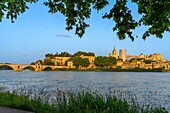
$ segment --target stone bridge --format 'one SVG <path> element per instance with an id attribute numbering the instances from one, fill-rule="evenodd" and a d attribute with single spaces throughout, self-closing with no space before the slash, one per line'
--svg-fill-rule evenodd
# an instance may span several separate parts
<path id="1" fill-rule="evenodd" d="M 0 66 L 6 66 L 10 67 L 15 71 L 21 71 L 28 67 L 33 68 L 35 72 L 36 71 L 42 71 L 46 68 L 51 68 L 53 70 L 61 68 L 69 68 L 66 66 L 59 66 L 45 65 L 36 64 L 36 65 L 22 64 L 0 64 Z"/>

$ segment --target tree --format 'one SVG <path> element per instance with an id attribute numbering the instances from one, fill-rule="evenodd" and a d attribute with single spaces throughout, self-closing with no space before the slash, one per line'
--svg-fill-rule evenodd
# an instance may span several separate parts
<path id="1" fill-rule="evenodd" d="M 51 54 L 49 54 L 49 53 L 45 55 L 46 59 L 47 57 L 50 58 L 51 58 L 55 55 Z"/>
<path id="2" fill-rule="evenodd" d="M 86 67 L 88 67 L 90 63 L 88 58 L 81 58 L 81 66 Z"/>
<path id="3" fill-rule="evenodd" d="M 34 63 L 38 63 L 39 62 L 42 66 L 43 62 L 42 60 L 38 60 Z"/>
<path id="4" fill-rule="evenodd" d="M 110 67 L 117 63 L 117 59 L 114 57 L 113 57 L 99 56 L 95 58 L 94 63 L 97 67 Z"/>
<path id="5" fill-rule="evenodd" d="M 35 65 L 37 63 L 33 62 L 29 65 Z"/>
<path id="6" fill-rule="evenodd" d="M 85 58 L 82 58 L 78 56 L 76 57 L 72 57 L 67 61 L 72 61 L 74 66 L 76 67 L 80 67 L 80 66 L 84 67 L 88 67 L 90 63 L 89 64 L 89 59 Z"/>
<path id="7" fill-rule="evenodd" d="M 46 65 L 55 65 L 55 64 L 54 61 L 53 63 L 51 59 L 47 58 L 45 58 L 43 64 Z"/>
<path id="8" fill-rule="evenodd" d="M 87 52 L 79 51 L 73 54 L 74 57 L 83 55 L 84 56 L 94 56 L 96 55 L 92 52 Z"/>
<path id="9" fill-rule="evenodd" d="M 106 66 L 105 60 L 106 62 L 106 57 L 99 56 L 95 58 L 94 63 L 97 67 L 102 67 Z"/>
<path id="10" fill-rule="evenodd" d="M 111 66 L 117 63 L 117 59 L 114 57 L 108 57 L 109 65 L 110 66 Z"/>
<path id="11" fill-rule="evenodd" d="M 34 3 L 38 1 L 39 0 L 1 0 L 0 3 L 0 22 L 1 22 L 4 15 L 6 15 L 6 18 L 9 19 L 13 22 L 15 21 L 13 20 L 18 18 L 16 17 L 21 14 L 19 13 L 23 13 L 27 10 L 25 9 L 29 9 L 27 5 L 29 3 Z"/>
<path id="12" fill-rule="evenodd" d="M 116 31 L 119 39 L 122 40 L 128 37 L 133 41 L 135 38 L 133 34 L 133 30 L 142 25 L 147 26 L 148 26 L 148 28 L 141 38 L 145 39 L 151 35 L 156 35 L 157 38 L 163 38 L 163 33 L 166 32 L 170 32 L 170 1 L 168 0 L 129 0 L 131 1 L 125 0 L 116 0 L 115 4 L 113 4 L 113 8 L 110 9 L 109 13 L 105 13 L 103 16 L 104 19 L 109 19 L 113 20 L 114 23 L 115 21 L 115 26 L 113 27 L 113 31 Z M 55 13 L 59 12 L 66 17 L 66 30 L 71 30 L 75 29 L 75 34 L 81 37 L 84 35 L 86 29 L 90 25 L 85 21 L 90 18 L 92 9 L 93 10 L 95 10 L 99 11 L 109 4 L 110 0 L 48 0 L 43 4 L 49 8 L 49 13 Z M 16 19 L 19 14 L 24 12 L 28 8 L 27 4 L 30 3 L 34 3 L 38 1 L 39 0 L 2 0 L 0 3 L 0 21 L 2 21 L 2 19 L 6 14 L 6 18 L 10 19 L 13 23 L 14 19 Z M 131 12 L 130 8 L 127 6 L 127 2 L 135 3 L 137 5 L 138 9 L 138 14 L 142 16 L 139 20 L 135 20 L 132 15 Z"/>
<path id="13" fill-rule="evenodd" d="M 71 54 L 67 52 L 63 52 L 59 53 L 58 52 L 53 56 L 56 57 L 72 57 L 72 55 Z"/>

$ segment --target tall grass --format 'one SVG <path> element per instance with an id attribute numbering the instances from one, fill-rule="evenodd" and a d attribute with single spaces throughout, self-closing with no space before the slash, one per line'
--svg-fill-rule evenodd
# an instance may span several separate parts
<path id="1" fill-rule="evenodd" d="M 139 105 L 135 98 L 130 98 L 130 100 L 123 97 L 122 96 L 118 97 L 113 95 L 107 94 L 109 95 L 104 95 L 98 94 L 94 92 L 88 91 L 75 92 L 71 91 L 63 91 L 59 90 L 51 92 L 48 92 L 44 90 L 43 89 L 38 91 L 36 89 L 26 90 L 22 89 L 20 90 L 11 92 L 3 91 L 0 92 L 0 105 L 24 110 L 31 111 L 37 113 L 168 113 L 163 107 L 159 106 L 160 107 L 149 104 L 147 105 Z"/>

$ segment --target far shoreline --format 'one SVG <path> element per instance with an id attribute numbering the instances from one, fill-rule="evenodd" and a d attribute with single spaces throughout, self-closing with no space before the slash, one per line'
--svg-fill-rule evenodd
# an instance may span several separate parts
<path id="1" fill-rule="evenodd" d="M 149 69 L 140 68 L 126 69 L 112 68 L 96 68 L 84 69 L 80 69 L 76 68 L 74 69 L 63 69 L 49 70 L 42 70 L 45 71 L 71 71 L 84 72 L 82 71 L 87 72 L 170 72 L 170 70 L 165 70 L 161 68 L 157 68 Z"/>
<path id="2" fill-rule="evenodd" d="M 60 71 L 67 71 L 82 72 L 170 72 L 170 70 L 166 70 L 163 68 L 152 68 L 154 69 L 147 68 L 149 69 L 141 68 L 133 68 L 129 69 L 115 68 L 85 68 L 81 69 L 77 68 L 59 68 L 52 70 L 51 68 L 47 68 L 41 71 L 37 71 L 40 72 L 50 72 L 50 71 L 54 72 L 57 71 L 55 72 Z M 30 68 L 31 69 L 24 69 L 27 70 L 33 71 L 38 72 L 34 70 Z M 11 69 L 0 69 L 1 70 L 13 70 Z M 15 71 L 17 72 L 21 72 L 25 70 L 20 70 L 22 71 Z"/>

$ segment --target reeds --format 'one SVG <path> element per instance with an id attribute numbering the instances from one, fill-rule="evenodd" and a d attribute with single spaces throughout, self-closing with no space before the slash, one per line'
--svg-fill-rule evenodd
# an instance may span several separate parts
<path id="1" fill-rule="evenodd" d="M 159 106 L 155 106 L 154 104 L 140 105 L 139 104 L 136 99 L 135 96 L 128 96 L 128 99 L 124 97 L 128 94 L 115 95 L 117 96 L 110 94 L 104 95 L 93 92 L 89 90 L 74 92 L 76 91 L 63 91 L 58 89 L 55 91 L 50 91 L 50 92 L 43 90 L 45 89 L 38 90 L 34 88 L 30 89 L 31 90 L 26 90 L 22 87 L 21 89 L 10 92 L 1 90 L 0 93 L 0 105 L 24 110 L 31 111 L 37 113 L 169 113 L 163 107 Z"/>

